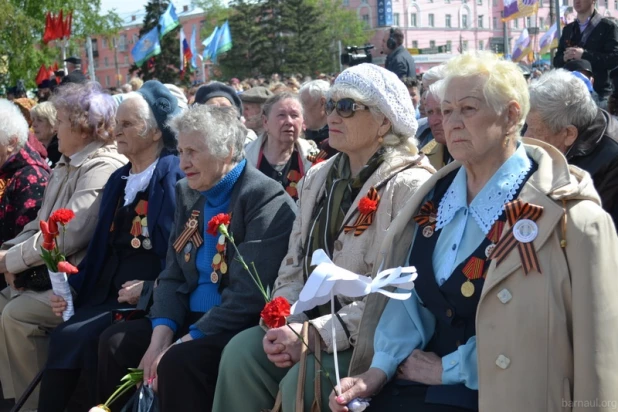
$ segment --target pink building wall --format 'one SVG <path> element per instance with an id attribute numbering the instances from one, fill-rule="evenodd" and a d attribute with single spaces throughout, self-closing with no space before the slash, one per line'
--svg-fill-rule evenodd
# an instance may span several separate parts
<path id="1" fill-rule="evenodd" d="M 428 48 L 432 45 L 443 46 L 451 42 L 451 54 L 418 55 L 414 56 L 417 64 L 417 72 L 421 73 L 433 66 L 447 60 L 451 55 L 459 52 L 460 40 L 464 50 L 496 50 L 492 45 L 503 42 L 503 24 L 500 19 L 504 1 L 497 0 L 392 0 L 393 12 L 393 24 L 403 30 L 405 35 L 405 48 Z M 539 34 L 531 37 L 535 46 L 534 51 L 538 53 L 538 43 L 543 34 L 550 28 L 549 0 L 541 0 L 538 15 L 519 19 L 508 22 L 509 53 L 524 27 L 539 27 Z M 357 12 L 360 19 L 366 21 L 370 29 L 377 30 L 370 42 L 377 47 L 373 52 L 374 62 L 379 64 L 384 61 L 385 55 L 380 54 L 385 31 L 377 25 L 377 0 L 349 0 L 343 2 L 348 8 Z M 605 16 L 618 17 L 618 0 L 599 0 L 596 9 Z M 562 0 L 561 4 L 572 6 L 573 0 Z M 448 16 L 450 16 L 450 27 L 448 27 Z M 467 19 L 467 27 L 463 26 Z"/>

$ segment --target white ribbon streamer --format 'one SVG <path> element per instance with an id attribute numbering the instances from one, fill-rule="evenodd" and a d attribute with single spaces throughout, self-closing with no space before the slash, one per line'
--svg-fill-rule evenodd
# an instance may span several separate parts
<path id="1" fill-rule="evenodd" d="M 54 272 L 48 270 L 49 273 L 53 291 L 54 294 L 61 297 L 66 301 L 67 305 L 67 309 L 62 313 L 62 317 L 64 321 L 69 320 L 74 314 L 74 308 L 72 296 L 66 273 L 60 272 Z"/>

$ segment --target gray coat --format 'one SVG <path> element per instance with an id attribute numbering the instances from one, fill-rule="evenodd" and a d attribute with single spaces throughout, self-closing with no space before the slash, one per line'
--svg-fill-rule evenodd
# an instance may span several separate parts
<path id="1" fill-rule="evenodd" d="M 387 56 L 385 64 L 386 69 L 396 74 L 400 79 L 405 76 L 415 78 L 416 74 L 415 62 L 408 50 L 401 45 L 394 50 L 391 54 Z"/>
<path id="2" fill-rule="evenodd" d="M 296 214 L 296 206 L 290 196 L 286 194 L 281 185 L 263 174 L 248 163 L 233 189 L 228 213 L 233 214 L 229 230 L 233 236 L 240 252 L 247 263 L 254 262 L 263 284 L 273 286 L 281 262 L 287 251 L 289 237 Z M 170 319 L 180 326 L 185 323 L 189 312 L 189 296 L 197 287 L 199 274 L 196 267 L 196 250 L 192 250 L 189 261 L 185 263 L 184 252 L 176 253 L 172 245 L 182 232 L 193 210 L 201 211 L 198 221 L 200 233 L 204 234 L 204 220 L 203 213 L 205 198 L 197 191 L 190 189 L 185 178 L 176 184 L 176 211 L 168 248 L 166 267 L 161 274 L 154 292 L 154 301 L 149 317 Z M 234 248 L 228 244 L 227 251 L 228 274 L 223 276 L 220 285 L 221 303 L 207 311 L 196 323 L 197 328 L 206 335 L 236 332 L 258 324 L 260 312 L 266 303 L 249 275 L 236 259 Z"/>

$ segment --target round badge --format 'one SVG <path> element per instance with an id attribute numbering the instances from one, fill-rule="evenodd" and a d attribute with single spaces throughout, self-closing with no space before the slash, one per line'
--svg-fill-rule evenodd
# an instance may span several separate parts
<path id="1" fill-rule="evenodd" d="M 224 235 L 220 235 L 220 237 L 218 239 L 218 243 L 219 245 L 223 245 L 225 244 L 225 240 L 226 240 Z"/>
<path id="2" fill-rule="evenodd" d="M 197 221 L 196 219 L 190 219 L 188 223 L 188 227 L 192 229 L 193 228 L 197 227 L 198 222 Z"/>
<path id="3" fill-rule="evenodd" d="M 213 258 L 213 264 L 217 265 L 220 264 L 221 260 L 221 255 L 219 254 L 215 254 Z"/>
<path id="4" fill-rule="evenodd" d="M 228 267 L 225 261 L 222 261 L 220 266 L 220 270 L 222 274 L 226 274 L 228 270 Z"/>
<path id="5" fill-rule="evenodd" d="M 434 229 L 430 226 L 425 226 L 427 227 L 424 227 L 422 232 L 423 236 L 427 238 L 431 237 L 434 233 Z"/>
<path id="6" fill-rule="evenodd" d="M 147 225 L 147 218 L 145 217 L 141 219 L 141 226 L 146 227 Z"/>
<path id="7" fill-rule="evenodd" d="M 210 279 L 212 283 L 218 283 L 219 277 L 217 273 L 213 271 L 211 274 Z"/>
<path id="8" fill-rule="evenodd" d="M 468 298 L 473 296 L 475 291 L 475 288 L 473 283 L 468 280 L 462 284 L 461 288 L 461 292 L 463 296 Z"/>
<path id="9" fill-rule="evenodd" d="M 437 215 L 435 213 L 431 213 L 429 216 L 429 222 L 433 223 L 434 221 L 435 223 L 437 219 Z"/>
<path id="10" fill-rule="evenodd" d="M 527 219 L 522 219 L 517 221 L 513 227 L 513 234 L 516 240 L 522 243 L 529 243 L 533 241 L 537 237 L 538 233 L 538 227 L 534 221 Z"/>
<path id="11" fill-rule="evenodd" d="M 144 249 L 148 250 L 152 249 L 152 243 L 150 239 L 149 238 L 145 238 L 142 242 L 142 247 L 143 245 Z"/>
<path id="12" fill-rule="evenodd" d="M 185 245 L 184 249 L 184 253 L 187 254 L 191 252 L 192 248 L 192 246 L 193 246 L 191 242 L 189 242 Z"/>
<path id="13" fill-rule="evenodd" d="M 489 244 L 485 250 L 485 254 L 488 259 L 495 248 L 496 245 L 494 244 Z"/>
<path id="14" fill-rule="evenodd" d="M 137 238 L 133 238 L 131 241 L 131 246 L 136 249 L 138 249 L 141 245 L 141 243 L 139 239 Z"/>

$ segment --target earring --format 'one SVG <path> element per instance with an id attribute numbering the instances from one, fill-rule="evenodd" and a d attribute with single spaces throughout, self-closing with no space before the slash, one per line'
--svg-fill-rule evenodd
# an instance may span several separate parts
<path id="1" fill-rule="evenodd" d="M 381 135 L 378 139 L 378 143 L 382 144 L 384 140 L 382 136 Z"/>

